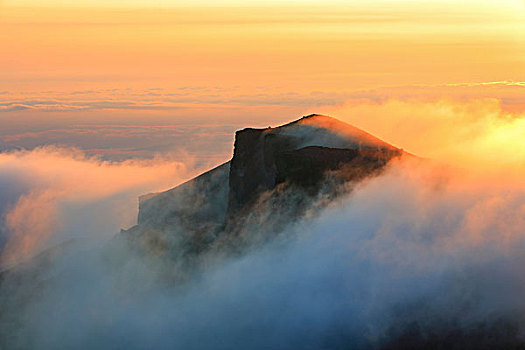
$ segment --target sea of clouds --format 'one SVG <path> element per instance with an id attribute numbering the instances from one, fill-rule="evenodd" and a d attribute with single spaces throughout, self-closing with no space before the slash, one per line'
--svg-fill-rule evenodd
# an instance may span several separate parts
<path id="1" fill-rule="evenodd" d="M 510 346 L 523 341 L 525 321 L 525 185 L 515 177 L 522 165 L 498 163 L 498 168 L 486 175 L 486 165 L 477 167 L 409 158 L 393 163 L 382 176 L 364 181 L 347 196 L 331 204 L 315 217 L 294 224 L 272 241 L 232 258 L 210 257 L 207 266 L 185 282 L 165 283 L 155 275 L 161 260 L 140 259 L 121 246 L 112 244 L 116 231 L 134 224 L 138 194 L 167 188 L 191 176 L 199 170 L 172 159 L 122 162 L 104 162 L 85 157 L 75 151 L 44 147 L 28 152 L 20 151 L 0 155 L 2 262 L 8 268 L 56 245 L 72 242 L 37 274 L 41 283 L 5 279 L 0 286 L 0 327 L 1 341 L 5 348 L 136 348 L 217 349 L 250 348 L 260 349 L 379 348 L 383 346 L 404 346 L 400 339 L 422 340 L 447 339 L 443 344 L 461 348 L 467 342 L 474 347 Z"/>

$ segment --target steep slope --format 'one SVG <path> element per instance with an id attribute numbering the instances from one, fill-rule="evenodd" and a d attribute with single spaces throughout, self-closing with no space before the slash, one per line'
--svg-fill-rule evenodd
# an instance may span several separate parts
<path id="1" fill-rule="evenodd" d="M 124 232 L 140 242 L 152 254 L 163 254 L 167 252 L 172 256 L 195 254 L 216 246 L 243 246 L 246 241 L 276 233 L 292 221 L 324 205 L 338 195 L 352 189 L 351 184 L 378 173 L 391 159 L 402 155 L 403 151 L 392 146 L 359 129 L 331 117 L 314 114 L 276 128 L 257 129 L 247 128 L 236 132 L 233 158 L 228 162 L 166 192 L 145 196 L 140 200 L 138 225 Z"/>
<path id="2" fill-rule="evenodd" d="M 317 187 L 323 184 L 322 178 L 325 173 L 343 168 L 344 164 L 354 163 L 353 167 L 364 169 L 372 164 L 365 164 L 365 157 L 380 167 L 384 165 L 384 161 L 402 153 L 401 151 L 363 131 L 330 117 L 314 114 L 277 128 L 257 129 L 248 128 L 236 132 L 234 155 L 231 161 L 229 182 L 230 186 L 228 209 L 230 218 L 236 215 L 240 209 L 246 210 L 261 193 L 273 189 L 278 185 L 286 182 L 303 187 Z M 345 180 L 353 180 L 351 176 Z"/>
<path id="3" fill-rule="evenodd" d="M 227 162 L 187 182 L 165 192 L 147 195 L 139 198 L 139 207 L 138 224 L 126 232 L 132 236 L 143 240 L 149 251 L 155 254 L 164 253 L 169 247 L 174 252 L 176 247 L 185 247 L 179 251 L 197 253 L 216 239 L 217 232 L 223 228 L 224 219 L 227 213 L 228 185 L 228 180 L 231 162 Z"/>

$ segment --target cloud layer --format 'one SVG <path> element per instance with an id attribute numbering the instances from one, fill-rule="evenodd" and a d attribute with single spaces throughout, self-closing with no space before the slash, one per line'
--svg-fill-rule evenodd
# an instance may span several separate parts
<path id="1" fill-rule="evenodd" d="M 179 155 L 178 159 L 159 158 L 147 160 L 130 160 L 122 162 L 112 162 L 86 157 L 80 150 L 51 147 L 45 147 L 27 151 L 19 151 L 0 154 L 0 187 L 3 193 L 0 202 L 2 225 L 2 240 L 7 241 L 3 248 L 2 263 L 11 263 L 28 258 L 44 248 L 74 238 L 88 238 L 95 235 L 112 235 L 121 228 L 133 225 L 136 220 L 138 196 L 144 193 L 166 189 L 196 174 L 191 157 Z"/>
<path id="2" fill-rule="evenodd" d="M 512 112 L 505 110 L 498 99 L 490 98 L 471 99 L 466 101 L 451 99 L 428 100 L 415 98 L 406 100 L 398 99 L 390 99 L 378 103 L 372 102 L 357 103 L 350 101 L 340 106 L 327 108 L 324 111 L 343 120 L 360 127 L 383 139 L 419 156 L 437 160 L 473 171 L 482 171 L 487 172 L 504 167 L 516 176 L 521 176 L 521 173 L 515 173 L 518 169 L 522 172 L 525 156 L 522 145 L 525 132 L 525 115 L 522 111 Z"/>
<path id="3" fill-rule="evenodd" d="M 113 266 L 107 258 L 108 251 L 93 243 L 73 246 L 69 252 L 60 257 L 42 277 L 49 283 L 38 300 L 21 315 L 21 328 L 16 330 L 23 344 L 47 348 L 110 348 L 114 347 L 141 348 L 147 347 L 200 349 L 205 348 L 309 348 L 350 346 L 354 348 L 381 347 L 404 335 L 415 324 L 422 333 L 411 335 L 416 340 L 433 331 L 438 337 L 451 333 L 469 335 L 483 347 L 492 340 L 483 338 L 488 334 L 498 342 L 516 342 L 524 335 L 523 270 L 525 188 L 488 187 L 484 184 L 467 184 L 456 179 L 454 174 L 427 163 L 407 161 L 395 165 L 383 176 L 364 183 L 349 197 L 331 206 L 315 219 L 295 225 L 271 244 L 260 247 L 239 258 L 223 260 L 213 256 L 206 270 L 181 286 L 155 282 L 154 277 L 158 262 L 129 260 L 123 265 Z M 118 261 L 128 251 L 110 250 L 110 256 Z M 499 320 L 509 327 L 503 329 L 506 338 L 498 337 Z M 482 324 L 486 330 L 478 340 L 473 336 Z M 82 216 L 76 215 L 68 219 L 82 225 Z M 452 338 L 455 345 L 461 338 Z"/>
<path id="4" fill-rule="evenodd" d="M 183 86 L 174 88 L 124 89 L 92 89 L 88 90 L 25 92 L 21 93 L 6 91 L 0 92 L 0 112 L 9 112 L 27 110 L 46 112 L 67 112 L 97 110 L 124 110 L 160 111 L 165 110 L 179 111 L 193 108 L 234 106 L 244 108 L 257 106 L 310 107 L 329 105 L 337 105 L 349 100 L 377 102 L 392 99 L 433 99 L 445 95 L 457 99 L 464 100 L 472 98 L 492 98 L 496 95 L 505 108 L 516 109 L 525 107 L 522 97 L 525 83 L 520 81 L 495 81 L 493 82 L 472 82 L 426 85 L 388 86 L 379 86 L 373 89 L 340 89 L 336 91 L 309 88 L 302 90 L 286 90 L 279 86 L 271 86 L 257 87 L 248 92 L 239 86 L 229 87 Z"/>
<path id="5" fill-rule="evenodd" d="M 435 152 L 438 161 L 407 159 L 393 164 L 384 175 L 361 183 L 350 195 L 333 203 L 314 218 L 295 224 L 270 244 L 257 246 L 245 255 L 229 258 L 213 255 L 205 257 L 205 268 L 182 284 L 159 279 L 158 271 L 181 268 L 154 257 L 142 260 L 110 239 L 115 231 L 134 222 L 137 194 L 170 186 L 193 174 L 192 165 L 163 160 L 110 163 L 84 157 L 76 151 L 42 149 L 0 155 L 2 174 L 0 187 L 10 189 L 2 200 L 4 233 L 8 238 L 3 255 L 7 262 L 29 256 L 47 246 L 75 238 L 69 247 L 37 275 L 41 285 L 32 280 L 16 284 L 2 283 L 0 298 L 4 312 L 0 329 L 6 346 L 49 348 L 218 348 L 292 349 L 299 348 L 381 348 L 406 337 L 420 345 L 444 338 L 453 346 L 490 347 L 515 344 L 525 340 L 524 266 L 525 188 L 519 176 L 524 174 L 519 150 L 497 148 L 502 162 L 489 163 L 494 155 L 483 152 L 463 163 L 457 152 L 493 142 L 494 135 L 505 135 L 500 141 L 518 143 L 516 132 L 522 123 L 518 116 L 504 113 L 494 101 L 412 103 L 393 100 L 384 103 L 345 107 L 363 121 L 382 122 L 385 132 L 399 131 L 400 142 L 414 136 L 418 150 L 433 150 L 440 136 L 448 147 Z M 487 175 L 487 164 L 499 164 Z M 421 130 L 422 136 L 406 130 Z M 425 134 L 430 146 L 425 149 Z"/>

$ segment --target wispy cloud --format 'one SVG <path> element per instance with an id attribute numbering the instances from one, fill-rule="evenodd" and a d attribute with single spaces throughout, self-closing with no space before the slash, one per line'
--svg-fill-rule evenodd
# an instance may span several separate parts
<path id="1" fill-rule="evenodd" d="M 277 87 L 269 87 L 248 93 L 239 88 L 189 86 L 167 89 L 158 87 L 143 89 L 102 89 L 76 90 L 68 92 L 59 92 L 11 93 L 6 91 L 0 95 L 0 112 L 10 112 L 24 110 L 62 112 L 93 110 L 167 110 L 190 109 L 196 106 L 223 106 L 227 105 L 244 107 L 257 106 L 275 106 L 310 107 L 341 104 L 351 99 L 365 99 L 378 102 L 391 98 L 439 98 L 446 96 L 462 98 L 475 96 L 479 98 L 489 97 L 498 98 L 505 104 L 525 104 L 523 93 L 525 82 L 505 80 L 490 82 L 466 82 L 428 85 L 422 84 L 403 86 L 385 86 L 372 89 L 343 90 L 338 92 L 317 90 L 293 91 L 285 91 Z"/>

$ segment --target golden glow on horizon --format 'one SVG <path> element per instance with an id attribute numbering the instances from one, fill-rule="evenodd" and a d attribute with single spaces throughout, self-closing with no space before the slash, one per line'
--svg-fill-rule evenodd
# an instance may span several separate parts
<path id="1" fill-rule="evenodd" d="M 154 1 L 148 0 L 115 0 L 111 1 L 97 0 L 46 0 L 45 4 L 40 0 L 4 0 L 3 4 L 7 6 L 25 6 L 70 7 L 147 7 L 151 8 L 158 7 L 205 6 L 264 6 L 268 5 L 275 6 L 285 5 L 287 6 L 294 5 L 298 6 L 309 5 L 317 5 L 324 6 L 328 5 L 349 6 L 364 6 L 392 4 L 401 4 L 404 6 L 416 6 L 422 4 L 428 6 L 430 2 L 419 0 L 354 0 L 350 1 L 346 0 L 328 0 L 324 1 L 314 0 L 158 0 Z M 449 4 L 460 5 L 471 5 L 500 7 L 503 6 L 514 6 L 518 8 L 525 5 L 522 0 L 464 0 L 460 1 L 454 0 L 435 0 L 431 3 L 445 5 Z"/>
<path id="2" fill-rule="evenodd" d="M 497 99 L 504 110 L 518 113 L 525 110 L 525 3 L 521 1 L 359 1 L 303 2 L 283 1 L 238 3 L 231 1 L 176 2 L 119 1 L 115 2 L 87 1 L 46 2 L 47 8 L 41 2 L 26 0 L 0 2 L 0 40 L 3 44 L 0 59 L 0 120 L 31 114 L 31 120 L 65 120 L 69 118 L 122 121 L 126 118 L 135 120 L 160 119 L 198 120 L 211 122 L 227 120 L 265 126 L 270 122 L 280 123 L 310 112 L 319 112 L 347 101 L 411 100 L 420 103 L 446 98 L 462 100 Z M 354 124 L 380 136 L 382 128 L 364 123 Z"/>
<path id="3" fill-rule="evenodd" d="M 131 86 L 166 87 L 190 82 L 194 85 L 220 86 L 282 86 L 291 91 L 297 91 L 314 85 L 320 90 L 338 91 L 345 89 L 410 84 L 425 84 L 511 80 L 525 81 L 525 11 L 516 11 L 517 2 L 484 2 L 485 6 L 449 1 L 435 3 L 399 2 L 386 1 L 384 7 L 357 2 L 352 6 L 335 5 L 324 7 L 265 6 L 255 9 L 247 7 L 187 7 L 175 9 L 146 9 L 93 7 L 87 10 L 69 7 L 39 8 L 6 6 L 12 2 L 4 3 L 0 20 L 0 39 L 3 44 L 3 53 L 0 57 L 0 89 L 51 90 L 75 86 Z"/>

